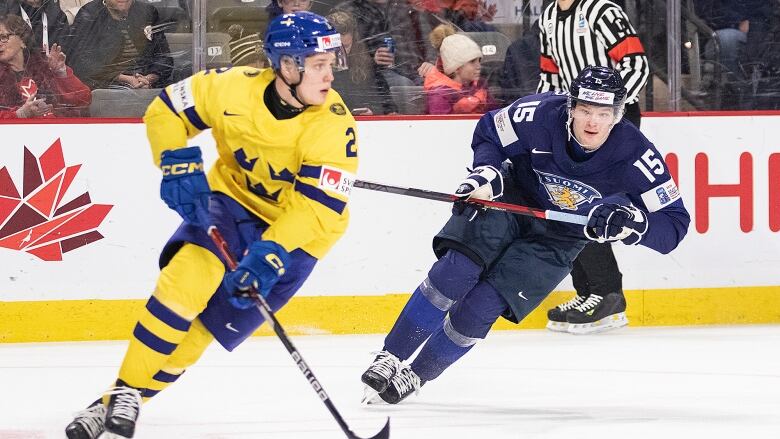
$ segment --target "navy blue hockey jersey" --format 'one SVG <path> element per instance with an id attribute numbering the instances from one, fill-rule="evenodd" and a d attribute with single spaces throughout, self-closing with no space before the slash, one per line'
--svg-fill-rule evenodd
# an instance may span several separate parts
<path id="1" fill-rule="evenodd" d="M 614 126 L 605 143 L 586 160 L 581 162 L 573 160 L 567 151 L 568 141 L 566 95 L 554 91 L 525 97 L 504 108 L 487 113 L 480 120 L 475 130 L 472 145 L 474 152 L 474 166 L 491 165 L 499 169 L 506 159 L 512 162 L 512 181 L 526 202 L 533 207 L 586 215 L 595 205 L 603 203 L 632 204 L 647 213 L 649 228 L 639 243 L 662 253 L 667 253 L 674 249 L 686 234 L 690 220 L 679 191 L 668 170 L 662 156 L 651 142 L 630 122 L 622 120 Z M 559 231 L 568 236 L 585 237 L 581 226 L 559 224 Z"/>

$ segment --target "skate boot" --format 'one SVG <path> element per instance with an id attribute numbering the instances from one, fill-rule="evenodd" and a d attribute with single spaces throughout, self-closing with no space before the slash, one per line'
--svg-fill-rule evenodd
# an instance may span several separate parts
<path id="1" fill-rule="evenodd" d="M 75 414 L 74 420 L 67 426 L 65 431 L 68 439 L 97 439 L 104 431 L 104 426 L 106 411 L 106 407 L 101 400 L 97 400 L 87 408 Z"/>
<path id="2" fill-rule="evenodd" d="M 383 402 L 389 404 L 397 404 L 413 393 L 417 394 L 424 383 L 414 371 L 407 365 L 402 364 L 400 369 L 390 381 L 390 385 L 376 397 L 369 401 L 369 404 L 380 404 Z"/>
<path id="3" fill-rule="evenodd" d="M 587 334 L 601 332 L 622 327 L 628 325 L 628 320 L 625 314 L 626 306 L 625 298 L 621 291 L 601 296 L 592 293 L 584 302 L 567 313 L 568 332 L 574 334 Z"/>
<path id="4" fill-rule="evenodd" d="M 402 365 L 401 361 L 394 355 L 385 350 L 377 352 L 373 362 L 366 371 L 362 374 L 361 379 L 363 383 L 377 393 L 383 392 L 390 385 L 390 381 Z"/>
<path id="5" fill-rule="evenodd" d="M 546 328 L 549 330 L 557 332 L 567 332 L 569 325 L 566 317 L 568 312 L 586 301 L 586 297 L 577 294 L 570 300 L 548 310 L 548 322 Z"/>
<path id="6" fill-rule="evenodd" d="M 139 415 L 142 402 L 142 397 L 139 390 L 129 386 L 121 380 L 117 380 L 116 386 L 107 392 L 110 397 L 106 415 L 105 428 L 109 438 L 133 438 L 136 422 Z"/>

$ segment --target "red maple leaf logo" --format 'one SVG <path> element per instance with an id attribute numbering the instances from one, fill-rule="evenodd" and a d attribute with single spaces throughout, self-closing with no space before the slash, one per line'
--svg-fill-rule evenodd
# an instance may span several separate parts
<path id="1" fill-rule="evenodd" d="M 0 247 L 27 252 L 47 261 L 62 261 L 62 254 L 104 238 L 96 229 L 102 222 L 113 206 L 102 204 L 92 204 L 89 193 L 85 192 L 60 207 L 60 203 L 82 165 L 66 166 L 59 138 L 38 158 L 25 147 L 24 151 L 23 194 L 21 197 L 6 166 L 0 169 Z"/>

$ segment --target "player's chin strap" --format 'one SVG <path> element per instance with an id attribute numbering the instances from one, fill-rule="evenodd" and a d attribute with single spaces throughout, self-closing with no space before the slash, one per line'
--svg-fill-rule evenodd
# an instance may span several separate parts
<path id="1" fill-rule="evenodd" d="M 294 84 L 292 84 L 285 79 L 284 75 L 281 74 L 281 71 L 276 71 L 277 75 L 285 84 L 289 89 L 293 98 L 304 107 L 300 111 L 303 111 L 311 105 L 304 103 L 301 98 L 298 97 L 297 92 L 297 87 L 301 84 L 303 79 L 303 75 L 305 74 L 305 70 L 299 70 L 300 74 L 300 78 L 298 82 Z"/>

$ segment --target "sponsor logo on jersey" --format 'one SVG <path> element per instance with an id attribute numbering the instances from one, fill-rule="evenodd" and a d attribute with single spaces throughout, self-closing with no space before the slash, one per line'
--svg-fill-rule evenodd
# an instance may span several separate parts
<path id="1" fill-rule="evenodd" d="M 77 197 L 66 193 L 76 180 L 82 164 L 66 166 L 61 142 L 58 138 L 38 158 L 25 147 L 23 164 L 0 164 L 0 247 L 31 254 L 45 261 L 62 261 L 63 254 L 102 239 L 103 235 L 97 229 L 114 205 L 92 204 L 89 192 L 77 192 Z M 22 169 L 22 193 L 13 180 L 9 169 Z"/>
<path id="2" fill-rule="evenodd" d="M 330 111 L 335 114 L 341 116 L 346 115 L 346 108 L 340 103 L 335 103 L 330 106 Z"/>
<path id="3" fill-rule="evenodd" d="M 665 188 L 661 187 L 661 188 L 656 189 L 656 193 L 661 204 L 665 204 L 669 202 L 671 199 Z"/>
<path id="4" fill-rule="evenodd" d="M 322 168 L 318 184 L 318 187 L 344 195 L 349 196 L 355 181 L 355 176 L 349 172 L 339 169 L 326 166 L 322 166 Z"/>
<path id="5" fill-rule="evenodd" d="M 260 74 L 260 70 L 256 70 L 255 69 L 251 70 L 246 70 L 242 73 L 247 77 L 251 77 L 250 78 L 258 76 Z"/>
<path id="6" fill-rule="evenodd" d="M 323 50 L 327 50 L 343 46 L 341 43 L 341 38 L 340 34 L 332 34 L 334 35 L 323 36 L 317 37 L 318 48 Z"/>
<path id="7" fill-rule="evenodd" d="M 192 89 L 192 79 L 191 77 L 172 85 L 169 95 L 172 104 L 176 112 L 181 112 L 190 107 L 195 106 L 195 101 Z"/>
<path id="8" fill-rule="evenodd" d="M 588 89 L 583 87 L 579 89 L 578 99 L 588 102 L 605 105 L 613 105 L 615 96 L 614 93 L 596 90 Z"/>
<path id="9" fill-rule="evenodd" d="M 550 201 L 561 209 L 575 211 L 584 203 L 590 203 L 597 199 L 601 199 L 602 195 L 595 189 L 579 181 L 549 173 L 535 170 L 539 178 L 540 183 L 544 185 Z"/>
<path id="10" fill-rule="evenodd" d="M 510 122 L 509 108 L 505 107 L 494 115 L 494 123 L 497 133 L 503 147 L 505 147 L 517 141 L 518 137 L 513 127 Z"/>
<path id="11" fill-rule="evenodd" d="M 577 27 L 576 25 L 575 33 L 578 35 L 583 35 L 587 33 L 587 23 L 585 18 L 585 14 L 582 12 L 580 12 L 577 22 Z"/>
<path id="12" fill-rule="evenodd" d="M 680 192 L 674 181 L 671 179 L 645 192 L 641 196 L 642 200 L 647 208 L 648 212 L 654 212 L 659 210 L 678 200 L 681 196 Z"/>

